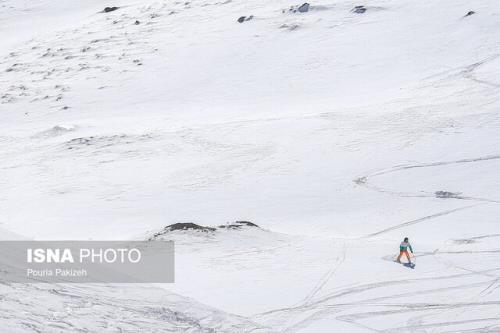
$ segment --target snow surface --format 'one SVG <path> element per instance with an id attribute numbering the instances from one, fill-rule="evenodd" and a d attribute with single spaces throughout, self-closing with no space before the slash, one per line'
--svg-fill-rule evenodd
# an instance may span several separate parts
<path id="1" fill-rule="evenodd" d="M 315 1 L 307 13 L 295 13 L 288 8 L 302 3 L 280 0 L 114 1 L 0 0 L 0 239 L 143 239 L 173 222 L 191 222 L 212 226 L 245 219 L 263 227 L 221 230 L 214 233 L 175 232 L 162 236 L 176 241 L 176 283 L 165 285 L 30 285 L 0 284 L 0 330 L 7 332 L 365 332 L 500 332 L 500 191 L 500 43 L 500 4 L 495 0 L 443 0 Z M 413 270 L 392 262 L 403 237 L 410 237 L 418 263 Z M 359 4 L 368 8 L 362 15 L 351 11 Z M 104 6 L 120 6 L 116 12 L 102 13 Z M 438 190 L 455 193 L 450 199 L 438 196 Z M 239 16 L 255 16 L 240 24 Z"/>

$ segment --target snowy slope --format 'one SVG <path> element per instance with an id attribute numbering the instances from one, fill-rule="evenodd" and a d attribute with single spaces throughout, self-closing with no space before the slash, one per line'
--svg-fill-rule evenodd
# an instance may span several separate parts
<path id="1" fill-rule="evenodd" d="M 130 239 L 178 221 L 214 226 L 241 219 L 257 222 L 263 229 L 220 230 L 213 234 L 175 233 L 164 236 L 177 242 L 176 284 L 161 287 L 180 296 L 150 301 L 170 311 L 188 303 L 196 309 L 185 318 L 206 318 L 205 310 L 215 314 L 200 325 L 182 327 L 171 315 L 147 317 L 142 299 L 154 293 L 135 286 L 124 288 L 122 297 L 106 305 L 107 311 L 133 298 L 135 312 L 152 326 L 144 331 L 249 331 L 258 327 L 267 332 L 391 331 L 438 332 L 500 331 L 499 260 L 500 113 L 500 47 L 498 40 L 500 5 L 494 0 L 473 1 L 457 0 L 429 1 L 387 0 L 360 2 L 339 0 L 313 2 L 308 13 L 296 13 L 288 9 L 301 3 L 286 1 L 203 0 L 186 2 L 120 0 L 112 3 L 91 0 L 75 3 L 59 0 L 1 0 L 0 5 L 0 220 L 4 239 Z M 34 292 L 64 309 L 64 298 L 33 286 L 6 286 L 2 293 L 13 296 L 3 303 L 0 326 L 19 331 L 40 329 L 48 315 L 41 303 L 32 302 L 5 316 L 6 310 L 20 307 L 18 300 Z M 123 318 L 113 318 L 113 326 L 103 325 L 111 320 L 95 308 L 86 309 L 68 295 L 76 312 L 67 311 L 62 321 L 88 331 L 136 330 Z M 400 240 L 408 235 L 416 251 L 417 265 L 415 271 L 392 263 Z M 115 287 L 96 286 L 60 287 L 76 297 L 116 299 Z M 117 11 L 102 13 L 103 6 L 121 6 Z M 360 15 L 351 9 L 360 4 L 368 9 Z M 454 193 L 450 198 L 439 197 L 438 190 Z M 252 15 L 253 19 L 238 24 L 238 17 Z M 40 326 L 24 325 L 36 317 Z M 72 330 L 69 326 L 46 330 Z"/>

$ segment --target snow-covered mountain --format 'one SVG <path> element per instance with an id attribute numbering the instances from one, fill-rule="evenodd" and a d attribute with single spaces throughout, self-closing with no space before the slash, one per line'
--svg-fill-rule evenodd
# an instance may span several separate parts
<path id="1" fill-rule="evenodd" d="M 6 332 L 359 332 L 500 332 L 500 223 L 500 111 L 500 4 L 493 0 L 446 0 L 314 1 L 304 13 L 298 10 L 301 2 L 277 0 L 114 1 L 0 0 L 0 239 L 147 239 L 155 236 L 176 241 L 176 283 L 165 285 L 20 285 L 1 283 L 0 329 Z M 212 232 L 163 230 L 166 225 L 184 221 L 214 227 L 238 220 L 250 220 L 261 227 L 219 228 Z M 418 266 L 412 270 L 392 262 L 404 236 L 411 238 Z"/>

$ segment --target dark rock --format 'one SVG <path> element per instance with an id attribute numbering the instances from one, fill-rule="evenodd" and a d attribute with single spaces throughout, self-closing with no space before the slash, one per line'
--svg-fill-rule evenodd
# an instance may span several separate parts
<path id="1" fill-rule="evenodd" d="M 218 228 L 223 229 L 240 229 L 241 227 L 241 225 L 228 224 L 226 225 L 222 225 L 218 226 Z"/>
<path id="2" fill-rule="evenodd" d="M 169 231 L 180 230 L 192 230 L 211 231 L 215 231 L 215 228 L 202 226 L 198 225 L 194 223 L 176 223 L 166 227 Z"/>
<path id="3" fill-rule="evenodd" d="M 183 231 L 187 230 L 191 230 L 203 232 L 207 232 L 211 233 L 216 231 L 218 229 L 211 227 L 203 226 L 193 223 L 174 223 L 176 224 L 169 225 L 165 227 L 160 231 L 153 234 L 148 240 L 154 240 L 170 232 L 182 230 Z M 260 228 L 259 226 L 251 222 L 247 221 L 236 221 L 236 222 L 224 225 L 217 226 L 221 229 L 239 229 L 243 227 L 251 227 Z M 83 143 L 88 144 L 87 141 Z M 73 149 L 71 147 L 67 149 Z"/>
<path id="4" fill-rule="evenodd" d="M 465 16 L 465 17 L 470 16 L 476 13 L 474 12 L 476 11 L 469 11 Z"/>
<path id="5" fill-rule="evenodd" d="M 247 221 L 236 221 L 235 224 L 243 225 L 251 227 L 259 227 L 259 226 L 251 222 Z"/>
<path id="6" fill-rule="evenodd" d="M 309 3 L 306 3 L 302 4 L 302 5 L 298 7 L 298 11 L 302 13 L 308 12 L 310 7 Z"/>
<path id="7" fill-rule="evenodd" d="M 246 21 L 248 21 L 252 19 L 253 19 L 254 16 L 252 15 L 248 16 L 249 17 L 245 16 L 242 16 L 238 18 L 237 22 L 242 23 Z"/>
<path id="8" fill-rule="evenodd" d="M 365 13 L 367 9 L 365 8 L 367 7 L 361 6 L 355 6 L 353 10 L 351 10 L 355 13 L 362 14 L 360 13 Z"/>
<path id="9" fill-rule="evenodd" d="M 472 239 L 456 239 L 458 240 L 454 240 L 452 241 L 456 244 L 471 244 L 476 243 L 476 241 Z"/>
<path id="10" fill-rule="evenodd" d="M 186 230 L 196 230 L 200 231 L 207 232 L 215 231 L 217 229 L 210 227 L 200 226 L 200 225 L 193 223 L 176 223 L 165 227 L 164 230 L 165 231 Z"/>
<path id="11" fill-rule="evenodd" d="M 140 23 L 141 22 L 137 20 L 133 23 L 136 25 L 139 25 Z"/>
<path id="12" fill-rule="evenodd" d="M 365 185 L 367 181 L 367 178 L 365 177 L 361 177 L 354 180 L 354 182 L 358 185 Z"/>
<path id="13" fill-rule="evenodd" d="M 147 239 L 150 241 L 154 240 L 168 233 L 173 231 L 186 230 L 193 230 L 203 232 L 212 232 L 216 230 L 215 228 L 208 227 L 202 226 L 192 223 L 176 223 L 171 225 L 167 226 L 162 230 L 154 234 L 149 238 Z"/>
<path id="14" fill-rule="evenodd" d="M 103 11 L 105 13 L 111 12 L 116 10 L 120 8 L 118 7 L 105 7 Z"/>
<path id="15" fill-rule="evenodd" d="M 220 225 L 219 228 L 236 229 L 240 229 L 240 228 L 245 226 L 250 227 L 254 227 L 259 228 L 259 226 L 251 222 L 247 221 L 235 221 L 237 222 L 227 224 L 225 225 Z"/>
<path id="16" fill-rule="evenodd" d="M 151 241 L 156 239 L 170 232 L 178 230 L 192 230 L 204 232 L 211 232 L 215 231 L 215 228 L 207 227 L 202 226 L 194 223 L 175 223 L 162 228 L 164 229 L 153 234 L 153 236 L 149 237 L 148 240 Z"/>
<path id="17" fill-rule="evenodd" d="M 438 198 L 445 198 L 443 199 L 450 198 L 461 198 L 459 197 L 461 193 L 458 193 L 446 191 L 436 191 L 435 193 L 435 197 Z"/>

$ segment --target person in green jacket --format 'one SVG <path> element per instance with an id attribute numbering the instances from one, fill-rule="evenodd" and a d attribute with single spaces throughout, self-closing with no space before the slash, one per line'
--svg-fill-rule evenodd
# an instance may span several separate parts
<path id="1" fill-rule="evenodd" d="M 398 257 L 397 258 L 397 262 L 400 263 L 402 262 L 400 260 L 403 254 L 404 254 L 408 260 L 409 264 L 411 264 L 412 263 L 410 257 L 409 252 L 408 254 L 408 249 L 410 250 L 413 255 L 413 250 L 408 238 L 406 236 L 403 241 L 400 245 L 400 253 Z"/>

